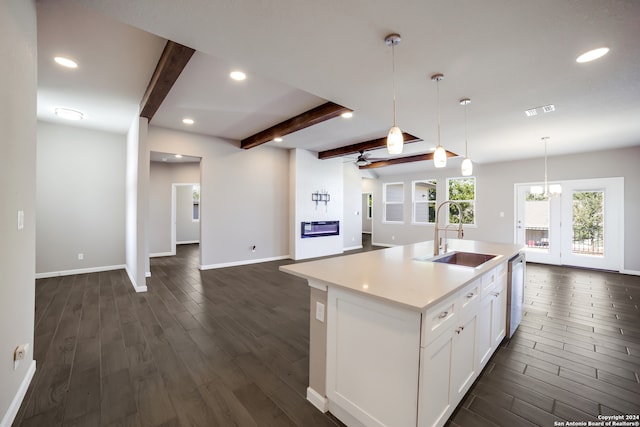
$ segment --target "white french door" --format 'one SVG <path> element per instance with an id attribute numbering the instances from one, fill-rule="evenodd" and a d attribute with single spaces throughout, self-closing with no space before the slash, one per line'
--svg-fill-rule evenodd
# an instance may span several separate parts
<path id="1" fill-rule="evenodd" d="M 552 264 L 558 264 L 620 271 L 623 267 L 623 200 L 624 182 L 623 178 L 604 178 L 596 179 L 553 182 L 562 186 L 562 194 L 546 197 L 530 193 L 530 185 L 516 185 L 516 219 L 515 240 L 526 247 L 528 261 Z"/>

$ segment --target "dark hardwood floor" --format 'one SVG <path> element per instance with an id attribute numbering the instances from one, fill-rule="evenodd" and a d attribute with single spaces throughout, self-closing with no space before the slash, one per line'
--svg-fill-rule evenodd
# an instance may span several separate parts
<path id="1" fill-rule="evenodd" d="M 153 258 L 148 293 L 135 294 L 124 270 L 38 280 L 36 285 L 35 336 L 34 350 L 38 368 L 13 426 L 342 426 L 333 416 L 322 414 L 305 400 L 308 377 L 308 317 L 309 291 L 305 281 L 277 271 L 290 260 L 199 272 L 197 245 L 180 246 L 176 257 Z M 567 268 L 527 265 L 526 316 L 513 339 L 505 342 L 449 421 L 449 426 L 530 425 L 553 426 L 554 420 L 588 421 L 600 414 L 640 414 L 640 311 L 640 277 Z"/>

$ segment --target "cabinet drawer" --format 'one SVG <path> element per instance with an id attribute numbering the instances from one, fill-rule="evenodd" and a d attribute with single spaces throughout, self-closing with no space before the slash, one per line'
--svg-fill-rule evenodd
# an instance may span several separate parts
<path id="1" fill-rule="evenodd" d="M 497 271 L 496 267 L 486 273 L 482 277 L 482 282 L 481 297 L 483 298 L 493 291 L 498 281 Z"/>
<path id="2" fill-rule="evenodd" d="M 469 315 L 473 315 L 476 313 L 480 303 L 481 295 L 482 281 L 480 277 L 468 285 L 461 291 L 459 293 L 458 302 L 459 316 L 465 317 Z"/>
<path id="3" fill-rule="evenodd" d="M 442 332 L 452 327 L 455 320 L 459 302 L 459 294 L 456 294 L 449 297 L 432 308 L 429 308 L 426 312 L 423 321 L 422 336 L 421 345 L 424 347 L 434 339 Z"/>

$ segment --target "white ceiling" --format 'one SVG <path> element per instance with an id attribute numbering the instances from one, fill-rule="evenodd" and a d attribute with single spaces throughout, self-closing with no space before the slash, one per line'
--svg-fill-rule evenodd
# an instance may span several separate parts
<path id="1" fill-rule="evenodd" d="M 112 98 L 140 100 L 166 38 L 198 50 L 151 123 L 155 125 L 185 130 L 181 118 L 189 115 L 197 122 L 186 130 L 238 140 L 329 100 L 355 110 L 352 120 L 338 118 L 287 136 L 280 146 L 323 150 L 384 136 L 392 121 L 391 49 L 382 42 L 387 34 L 398 31 L 404 40 L 396 49 L 396 73 L 399 127 L 426 141 L 408 145 L 406 151 L 425 151 L 436 144 L 436 86 L 428 76 L 441 71 L 446 77 L 440 84 L 442 143 L 448 150 L 464 154 L 464 112 L 457 100 L 469 96 L 473 102 L 468 106 L 469 156 L 478 163 L 542 156 L 541 136 L 550 136 L 549 155 L 640 145 L 640 2 L 633 0 L 542 0 L 530 2 L 455 0 L 423 0 L 391 2 L 379 0 L 327 0 L 320 2 L 301 0 L 228 1 L 183 0 L 179 2 L 151 0 L 51 0 L 39 3 L 39 102 L 61 98 L 93 100 L 86 107 L 111 107 Z M 65 50 L 73 54 L 90 73 L 71 83 L 67 75 L 51 65 L 50 58 L 61 41 Z M 585 50 L 607 45 L 612 51 L 601 60 L 579 65 L 574 59 Z M 376 169 L 381 175 L 432 168 L 430 161 Z M 527 118 L 523 110 L 553 103 L 558 111 Z M 229 81 L 228 72 L 240 68 L 249 75 L 245 82 Z M 87 112 L 96 122 L 102 114 L 115 118 L 119 108 Z M 120 126 L 127 129 L 132 117 L 128 111 Z M 91 12 L 71 5 L 86 5 Z M 112 18 L 138 28 L 125 27 Z M 384 150 L 371 156 L 385 157 Z M 459 158 L 450 164 L 459 167 Z"/>

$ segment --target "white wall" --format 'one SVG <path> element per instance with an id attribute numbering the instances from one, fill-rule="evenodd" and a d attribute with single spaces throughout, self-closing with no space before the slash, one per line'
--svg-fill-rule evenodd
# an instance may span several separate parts
<path id="1" fill-rule="evenodd" d="M 296 260 L 342 253 L 344 226 L 343 215 L 344 195 L 342 159 L 319 160 L 316 153 L 301 149 L 292 149 L 290 153 L 290 181 L 292 198 L 291 203 L 291 216 L 292 220 L 290 225 L 291 239 L 291 257 Z M 331 221 L 333 220 L 340 221 L 341 231 L 339 236 L 326 236 L 301 239 L 301 223 L 312 221 Z M 326 204 L 320 201 L 317 205 L 312 199 L 312 192 L 325 190 L 330 193 L 330 201 Z"/>
<path id="2" fill-rule="evenodd" d="M 36 180 L 36 107 L 37 69 L 36 9 L 34 1 L 20 0 L 5 0 L 0 3 L 0 91 L 0 120 L 2 156 L 0 156 L 0 356 L 0 427 L 10 427 L 35 369 L 33 358 L 34 312 L 35 235 L 36 203 L 35 198 Z M 30 349 L 15 371 L 13 365 L 13 353 L 18 344 L 30 344 Z M 18 231 L 17 218 L 19 210 L 24 212 L 24 228 Z"/>
<path id="3" fill-rule="evenodd" d="M 134 288 L 138 292 L 146 291 L 146 275 L 150 270 L 148 253 L 149 254 L 147 235 L 148 182 L 149 176 L 149 153 L 146 148 L 147 144 L 148 122 L 147 118 L 139 118 L 134 118 L 127 134 L 126 155 L 126 172 L 125 176 L 126 184 L 125 224 L 126 270 Z"/>
<path id="4" fill-rule="evenodd" d="M 199 221 L 193 221 L 193 185 L 178 185 L 176 188 L 176 244 L 191 243 L 195 243 L 199 242 Z"/>
<path id="5" fill-rule="evenodd" d="M 173 250 L 171 242 L 171 209 L 172 183 L 200 183 L 200 163 L 175 163 L 151 162 L 150 168 L 149 191 L 149 216 L 148 225 L 149 251 L 152 256 L 165 255 L 171 255 Z"/>
<path id="6" fill-rule="evenodd" d="M 263 146 L 247 150 L 239 149 L 239 141 L 229 141 L 218 138 L 182 132 L 151 126 L 148 133 L 148 150 L 201 157 L 201 231 L 200 252 L 202 268 L 212 268 L 288 257 L 289 222 L 288 211 L 289 200 L 288 163 L 289 154 L 285 150 Z M 255 244 L 255 252 L 250 251 Z"/>
<path id="7" fill-rule="evenodd" d="M 625 177 L 624 204 L 624 262 L 625 270 L 640 272 L 640 257 L 637 257 L 637 243 L 640 238 L 640 224 L 637 220 L 637 214 L 640 210 L 640 193 L 636 184 L 640 181 L 640 169 L 637 164 L 640 157 L 640 146 L 628 148 L 548 158 L 549 181 L 612 177 Z M 542 159 L 527 160 L 487 164 L 474 164 L 474 173 L 477 185 L 476 228 L 465 226 L 465 238 L 469 239 L 502 242 L 512 242 L 514 237 L 514 184 L 519 183 L 540 182 L 544 176 L 544 164 Z M 374 190 L 373 241 L 379 244 L 403 244 L 426 240 L 433 240 L 433 226 L 411 225 L 411 180 L 437 178 L 438 203 L 444 200 L 446 194 L 445 185 L 446 177 L 459 177 L 459 168 L 449 167 L 443 170 L 431 171 L 420 174 L 412 174 L 386 177 L 376 180 Z M 382 224 L 382 183 L 401 181 L 405 183 L 405 225 Z M 504 211 L 504 217 L 499 216 Z"/>
<path id="8" fill-rule="evenodd" d="M 341 234 L 343 234 L 343 242 L 344 250 L 357 249 L 362 247 L 362 234 L 363 228 L 362 218 L 366 216 L 366 211 L 362 212 L 361 199 L 361 183 L 362 179 L 358 168 L 351 162 L 343 163 L 343 196 L 344 200 L 343 205 L 343 214 L 344 222 L 341 226 Z"/>
<path id="9" fill-rule="evenodd" d="M 372 219 L 368 217 L 368 205 L 369 193 L 362 193 L 361 198 L 362 225 L 362 233 L 372 233 Z"/>
<path id="10" fill-rule="evenodd" d="M 37 188 L 36 273 L 41 277 L 122 268 L 125 262 L 125 158 L 126 138 L 122 135 L 38 121 L 37 146 Z M 83 254 L 84 260 L 77 259 L 79 252 Z"/>

